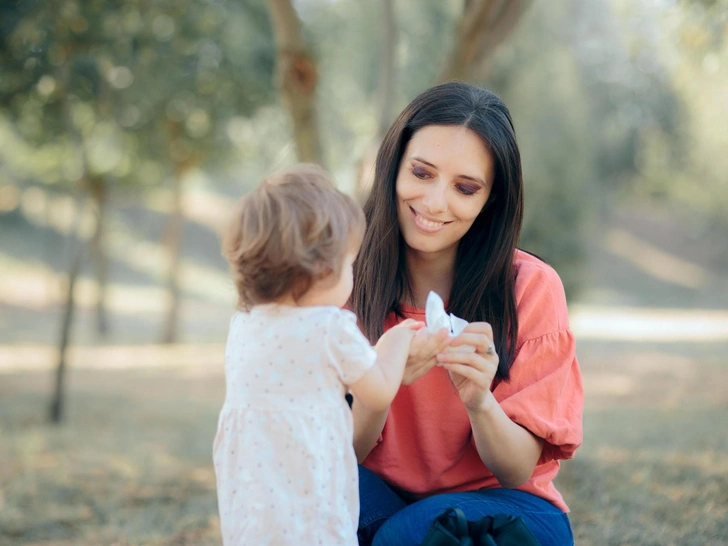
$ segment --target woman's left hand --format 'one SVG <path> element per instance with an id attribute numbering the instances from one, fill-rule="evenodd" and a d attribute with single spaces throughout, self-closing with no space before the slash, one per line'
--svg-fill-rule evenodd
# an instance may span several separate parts
<path id="1" fill-rule="evenodd" d="M 458 391 L 461 400 L 469 411 L 481 408 L 490 393 L 490 388 L 498 368 L 499 358 L 495 350 L 491 325 L 485 322 L 475 322 L 469 324 L 461 333 L 450 342 L 451 351 L 439 353 L 437 357 L 439 364 L 448 370 L 451 380 Z M 456 347 L 470 346 L 475 348 L 474 352 L 466 350 L 458 351 Z"/>

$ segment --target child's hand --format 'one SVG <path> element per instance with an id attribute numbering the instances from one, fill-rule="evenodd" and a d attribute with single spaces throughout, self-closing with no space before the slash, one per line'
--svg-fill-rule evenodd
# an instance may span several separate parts
<path id="1" fill-rule="evenodd" d="M 406 328 L 415 331 L 417 331 L 426 326 L 425 322 L 421 321 L 417 321 L 413 319 L 406 319 L 392 328 Z"/>
<path id="2" fill-rule="evenodd" d="M 380 412 L 388 408 L 399 389 L 412 342 L 416 334 L 422 331 L 424 323 L 409 319 L 387 330 L 378 340 L 375 347 L 377 354 L 377 363 L 358 382 L 351 386 L 355 400 L 363 400 L 362 404 L 372 411 Z"/>
<path id="3" fill-rule="evenodd" d="M 425 323 L 420 321 L 416 321 L 412 319 L 407 319 L 387 330 L 379 339 L 375 347 L 380 347 L 387 344 L 393 344 L 398 345 L 405 344 L 409 346 L 415 334 L 425 326 Z"/>
<path id="4" fill-rule="evenodd" d="M 380 341 L 384 338 L 393 338 L 402 339 L 402 335 L 409 344 L 417 333 L 427 326 L 424 322 L 411 319 L 407 319 L 392 327 L 380 337 Z"/>
<path id="5" fill-rule="evenodd" d="M 408 386 L 424 375 L 431 369 L 438 364 L 437 355 L 445 351 L 451 341 L 448 330 L 445 327 L 432 334 L 426 329 L 422 329 L 418 330 L 410 343 L 409 355 L 407 361 L 402 383 Z"/>

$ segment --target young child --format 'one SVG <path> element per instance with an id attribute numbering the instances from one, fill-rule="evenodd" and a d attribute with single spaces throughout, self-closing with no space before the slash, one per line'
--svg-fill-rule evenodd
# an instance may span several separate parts
<path id="1" fill-rule="evenodd" d="M 230 265 L 238 291 L 240 311 L 232 317 L 226 350 L 226 397 L 213 447 L 221 528 L 224 546 L 283 545 L 357 545 L 358 503 L 358 469 L 353 447 L 353 422 L 344 394 L 349 389 L 358 402 L 380 412 L 388 407 L 399 388 L 412 337 L 422 324 L 410 321 L 385 333 L 373 349 L 357 326 L 355 314 L 343 309 L 352 291 L 352 267 L 366 226 L 362 210 L 353 200 L 336 189 L 324 171 L 312 165 L 300 165 L 269 178 L 241 200 L 223 238 L 223 252 Z"/>

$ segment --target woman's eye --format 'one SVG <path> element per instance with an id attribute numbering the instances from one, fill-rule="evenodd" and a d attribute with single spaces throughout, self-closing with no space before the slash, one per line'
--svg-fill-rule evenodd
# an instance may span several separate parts
<path id="1" fill-rule="evenodd" d="M 419 167 L 415 166 L 414 168 L 413 166 L 412 172 L 414 176 L 420 179 L 425 179 L 429 177 L 429 173 L 426 169 Z"/>
<path id="2" fill-rule="evenodd" d="M 459 192 L 465 195 L 471 195 L 475 194 L 478 190 L 479 186 L 467 184 L 459 184 L 458 183 L 457 188 Z"/>

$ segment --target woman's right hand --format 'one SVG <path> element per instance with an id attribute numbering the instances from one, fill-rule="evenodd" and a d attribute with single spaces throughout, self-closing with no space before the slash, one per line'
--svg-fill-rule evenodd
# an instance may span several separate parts
<path id="1" fill-rule="evenodd" d="M 402 384 L 407 385 L 411 384 L 424 375 L 433 367 L 438 364 L 437 355 L 445 350 L 451 340 L 447 329 L 443 328 L 431 335 L 426 328 L 420 328 L 411 341 L 409 355 L 406 364 Z"/>

